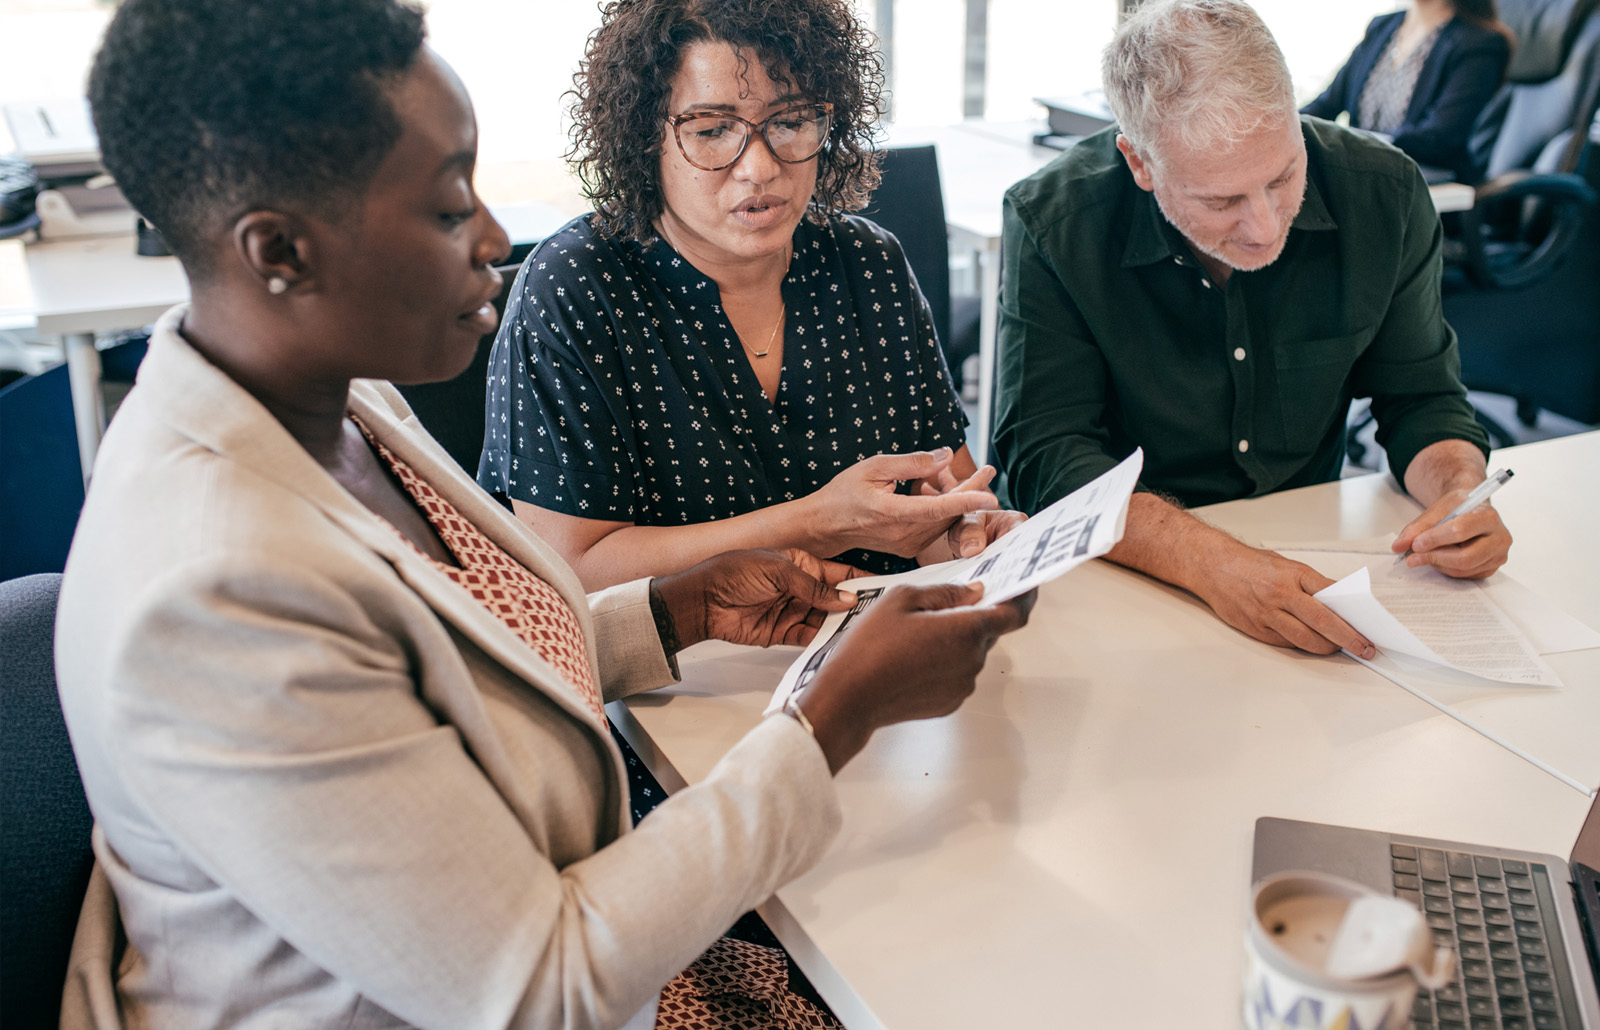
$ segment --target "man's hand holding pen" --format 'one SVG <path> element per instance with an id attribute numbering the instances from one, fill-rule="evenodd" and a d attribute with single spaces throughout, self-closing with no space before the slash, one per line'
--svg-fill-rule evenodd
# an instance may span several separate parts
<path id="1" fill-rule="evenodd" d="M 1448 576 L 1469 579 L 1486 578 L 1506 562 L 1512 537 L 1498 513 L 1488 502 L 1488 497 L 1513 476 L 1509 470 L 1499 470 L 1470 490 L 1457 488 L 1444 493 L 1403 529 L 1391 547 L 1398 553 L 1397 562 L 1403 561 L 1410 567 L 1432 566 Z"/>

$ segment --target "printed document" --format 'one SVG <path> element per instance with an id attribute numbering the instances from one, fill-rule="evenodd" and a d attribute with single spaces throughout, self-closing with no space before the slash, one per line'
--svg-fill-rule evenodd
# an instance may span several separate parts
<path id="1" fill-rule="evenodd" d="M 1018 596 L 1110 550 L 1123 536 L 1129 502 L 1142 468 L 1142 450 L 1136 450 L 1116 467 L 1043 510 L 973 557 L 920 568 L 903 574 L 849 580 L 842 586 L 856 592 L 857 603 L 847 612 L 830 614 L 811 643 L 781 679 L 766 712 L 778 711 L 789 697 L 809 684 L 853 621 L 885 591 L 898 584 L 920 585 L 982 583 L 985 590 L 978 607 L 992 606 Z"/>
<path id="2" fill-rule="evenodd" d="M 1476 581 L 1492 601 L 1530 641 L 1537 655 L 1548 655 L 1600 647 L 1600 632 L 1575 618 L 1541 594 L 1535 592 L 1504 572 L 1499 572 L 1485 580 Z M 1279 552 L 1310 565 L 1331 578 L 1337 579 L 1348 574 L 1360 560 L 1353 555 L 1392 555 L 1393 535 L 1365 539 L 1300 542 L 1265 541 L 1259 546 Z"/>
<path id="3" fill-rule="evenodd" d="M 1395 566 L 1392 553 L 1347 555 L 1342 562 L 1328 552 L 1284 551 L 1286 557 L 1302 561 L 1332 577 L 1353 567 L 1347 576 L 1314 595 L 1381 650 L 1444 665 L 1489 680 L 1523 685 L 1562 686 L 1559 676 L 1541 658 L 1530 640 L 1494 601 L 1479 581 L 1453 579 L 1427 567 Z"/>

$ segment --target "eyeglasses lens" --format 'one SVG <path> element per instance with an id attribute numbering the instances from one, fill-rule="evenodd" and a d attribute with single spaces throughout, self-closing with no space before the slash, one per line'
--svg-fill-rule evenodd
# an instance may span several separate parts
<path id="1" fill-rule="evenodd" d="M 678 138 L 688 159 L 702 168 L 713 169 L 732 164 L 740 155 L 751 129 L 748 123 L 736 118 L 707 113 L 684 120 L 676 126 Z M 762 124 L 769 145 L 776 156 L 784 162 L 795 163 L 809 159 L 820 150 L 827 137 L 829 126 L 829 114 L 821 108 L 807 106 L 793 108 L 777 114 Z"/>

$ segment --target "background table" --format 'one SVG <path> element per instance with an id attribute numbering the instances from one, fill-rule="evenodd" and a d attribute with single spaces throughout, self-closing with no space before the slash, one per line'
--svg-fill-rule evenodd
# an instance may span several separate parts
<path id="1" fill-rule="evenodd" d="M 134 252 L 134 236 L 130 234 L 43 242 L 26 246 L 24 264 L 32 295 L 32 306 L 40 335 L 60 334 L 70 377 L 81 464 L 86 483 L 107 421 L 100 390 L 101 366 L 95 343 L 96 334 L 143 328 L 189 295 L 189 283 L 176 257 L 141 257 Z M 547 204 L 493 206 L 493 212 L 514 243 L 540 240 L 569 219 Z"/>
<path id="2" fill-rule="evenodd" d="M 176 257 L 141 257 L 134 252 L 134 237 L 130 234 L 29 244 L 24 253 L 25 266 L 32 293 L 38 333 L 61 335 L 70 378 L 81 466 L 86 483 L 107 421 L 100 389 L 101 365 L 95 342 L 97 333 L 139 328 L 152 322 L 165 310 L 189 297 L 188 281 Z"/>
<path id="3" fill-rule="evenodd" d="M 1243 931 L 1254 819 L 1286 816 L 1567 854 L 1589 805 L 1587 796 L 1343 656 L 1318 657 L 1272 648 L 1241 636 L 1186 594 L 1105 562 L 1093 562 L 1044 587 L 1029 626 L 997 645 L 970 701 L 955 716 L 882 730 L 838 778 L 845 828 L 818 868 L 781 891 L 762 912 L 848 1026 L 931 1029 L 981 1026 L 1237 1027 Z M 611 706 L 613 717 L 669 789 L 699 780 L 759 715 L 793 653 L 704 645 L 685 656 L 683 685 Z M 1595 618 L 1593 589 L 1573 582 L 1599 565 L 1592 535 L 1550 536 L 1583 517 L 1576 499 L 1600 479 L 1600 434 L 1513 449 L 1495 459 L 1547 488 L 1500 494 L 1518 540 L 1509 570 L 1581 616 Z M 1202 510 L 1215 523 L 1254 539 L 1358 537 L 1397 529 L 1416 508 L 1384 477 L 1370 476 Z M 1570 678 L 1566 702 L 1523 698 L 1528 719 L 1559 741 L 1572 699 L 1599 681 L 1600 651 L 1560 667 Z"/>

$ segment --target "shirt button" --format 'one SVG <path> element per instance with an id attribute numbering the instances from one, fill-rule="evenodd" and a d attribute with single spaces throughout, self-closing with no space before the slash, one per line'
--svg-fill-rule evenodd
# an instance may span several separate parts
<path id="1" fill-rule="evenodd" d="M 1202 279 L 1202 286 L 1207 289 L 1212 289 L 1212 284 L 1209 279 Z"/>
<path id="2" fill-rule="evenodd" d="M 1233 356 L 1235 360 L 1242 361 L 1246 358 L 1246 352 L 1244 348 L 1240 347 L 1233 350 Z"/>
<path id="3" fill-rule="evenodd" d="M 1242 453 L 1249 451 L 1249 440 L 1240 440 L 1238 446 L 1239 451 Z"/>

